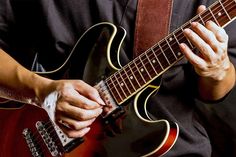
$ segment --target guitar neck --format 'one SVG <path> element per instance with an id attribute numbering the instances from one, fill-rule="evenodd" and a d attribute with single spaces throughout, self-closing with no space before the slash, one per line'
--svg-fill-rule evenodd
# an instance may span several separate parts
<path id="1" fill-rule="evenodd" d="M 204 25 L 208 21 L 214 21 L 218 26 L 224 27 L 235 19 L 236 13 L 236 0 L 218 0 L 209 7 L 203 12 L 197 15 L 177 29 L 164 38 L 162 40 L 155 44 L 133 60 L 105 80 L 108 87 L 114 98 L 118 104 L 121 104 L 129 98 L 135 94 L 148 84 L 154 80 L 161 75 L 171 67 L 177 62 L 184 57 L 180 50 L 179 45 L 180 43 L 184 43 L 188 45 L 192 50 L 195 48 L 191 43 L 184 35 L 183 30 L 191 27 L 191 22 L 198 22 Z"/>

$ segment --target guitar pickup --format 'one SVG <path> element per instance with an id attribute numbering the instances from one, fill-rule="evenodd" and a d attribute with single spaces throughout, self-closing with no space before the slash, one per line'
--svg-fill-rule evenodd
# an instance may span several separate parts
<path id="1" fill-rule="evenodd" d="M 42 123 L 44 122 L 39 121 L 36 123 L 36 127 L 43 140 L 49 151 L 53 157 L 60 156 L 63 154 L 63 150 L 62 152 L 59 147 L 58 142 L 56 142 L 58 137 L 54 135 L 57 135 L 55 131 L 54 132 L 54 128 L 50 122 L 49 122 L 46 124 Z"/>

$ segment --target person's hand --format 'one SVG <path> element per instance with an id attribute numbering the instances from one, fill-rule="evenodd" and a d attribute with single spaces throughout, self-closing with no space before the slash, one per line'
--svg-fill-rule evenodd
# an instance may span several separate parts
<path id="1" fill-rule="evenodd" d="M 56 99 L 56 103 L 54 109 L 56 110 L 53 112 L 55 115 L 54 120 L 63 131 L 70 137 L 81 137 L 85 135 L 90 130 L 90 126 L 98 116 L 102 113 L 104 104 L 103 100 L 101 99 L 97 90 L 84 82 L 80 80 L 60 80 L 58 81 L 54 81 L 49 85 L 47 90 L 51 92 L 49 94 L 53 92 L 57 94 Z"/>
<path id="2" fill-rule="evenodd" d="M 192 22 L 191 27 L 190 29 L 186 29 L 184 30 L 184 34 L 193 44 L 198 49 L 200 53 L 198 54 L 193 53 L 189 47 L 185 44 L 180 44 L 180 47 L 185 56 L 193 66 L 197 74 L 202 77 L 209 78 L 210 80 L 214 80 L 218 81 L 222 80 L 225 76 L 227 71 L 230 67 L 231 63 L 228 56 L 227 52 L 228 36 L 223 28 L 219 26 L 215 23 L 213 21 L 209 21 L 207 22 L 206 22 L 205 26 L 197 22 Z M 198 8 L 199 12 L 205 9 L 204 5 Z"/>

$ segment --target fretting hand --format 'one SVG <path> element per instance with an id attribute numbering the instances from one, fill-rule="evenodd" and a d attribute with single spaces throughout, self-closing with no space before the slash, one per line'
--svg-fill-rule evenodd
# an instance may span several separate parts
<path id="1" fill-rule="evenodd" d="M 233 65 L 230 61 L 228 54 L 228 48 L 227 50 L 228 42 L 228 36 L 223 28 L 218 25 L 212 21 L 207 21 L 205 26 L 197 22 L 192 22 L 190 28 L 184 30 L 184 34 L 199 51 L 196 55 L 186 44 L 182 43 L 180 44 L 180 48 L 183 53 L 188 60 L 193 66 L 196 72 L 199 76 L 198 83 L 198 92 L 200 97 L 205 100 L 218 100 L 225 96 L 232 88 L 235 83 L 235 70 Z M 205 6 L 200 6 L 198 9 L 198 13 L 205 10 Z"/>

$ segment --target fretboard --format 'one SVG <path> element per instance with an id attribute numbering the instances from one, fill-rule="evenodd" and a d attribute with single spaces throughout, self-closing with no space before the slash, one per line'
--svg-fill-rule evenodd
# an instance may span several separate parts
<path id="1" fill-rule="evenodd" d="M 192 50 L 195 48 L 187 38 L 186 39 L 183 33 L 183 30 L 191 27 L 191 22 L 198 22 L 204 25 L 208 21 L 214 21 L 218 26 L 224 27 L 228 24 L 235 19 L 236 13 L 236 0 L 221 0 L 214 2 L 210 7 L 200 14 L 199 14 L 171 33 L 163 39 L 148 49 L 143 53 L 130 62 L 121 69 L 113 74 L 105 80 L 106 84 L 114 98 L 118 104 L 122 104 L 126 100 L 132 96 L 143 88 L 148 84 L 161 75 L 181 59 L 183 58 L 183 54 L 180 51 L 179 44 L 184 43 L 188 45 Z"/>

